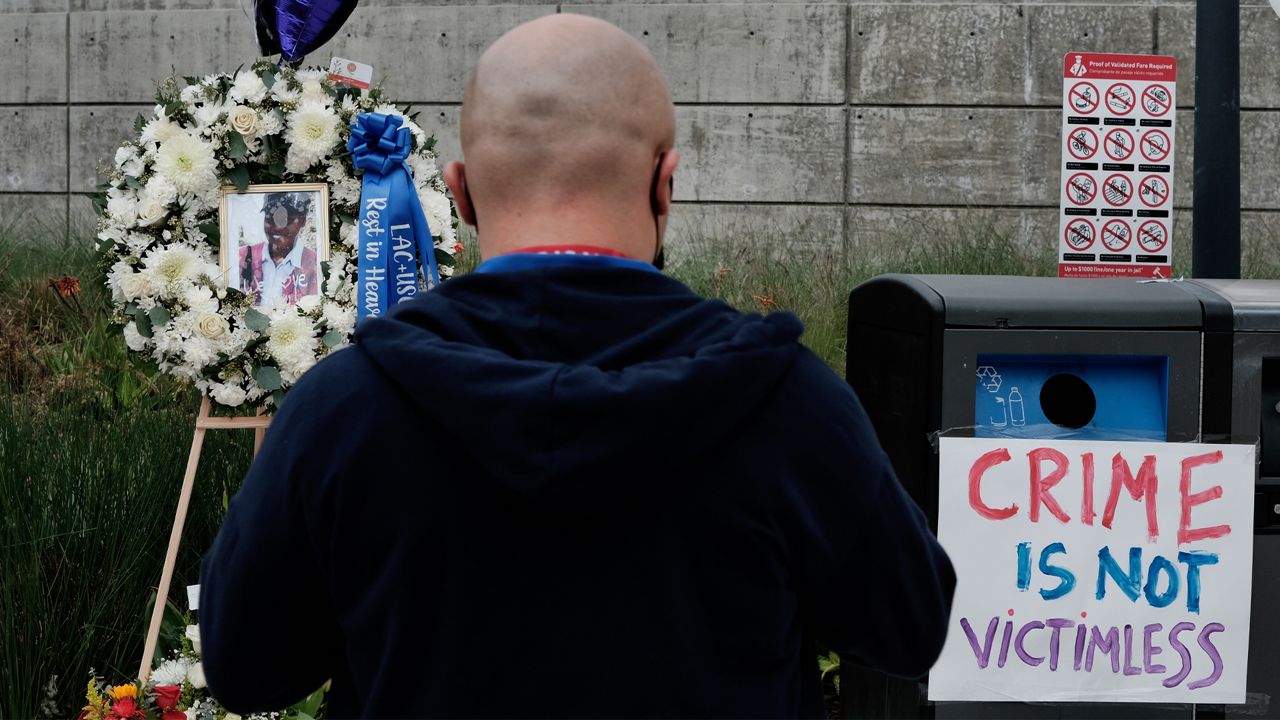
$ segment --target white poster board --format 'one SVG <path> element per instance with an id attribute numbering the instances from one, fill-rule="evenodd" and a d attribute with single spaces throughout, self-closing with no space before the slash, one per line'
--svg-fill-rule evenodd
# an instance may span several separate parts
<path id="1" fill-rule="evenodd" d="M 1058 234 L 1059 272 L 1060 277 L 1133 277 L 1166 278 L 1171 276 L 1174 145 L 1176 122 L 1176 59 L 1170 56 L 1156 56 L 1071 52 L 1064 57 L 1063 72 L 1062 190 L 1060 196 L 1060 226 Z"/>
<path id="2" fill-rule="evenodd" d="M 946 645 L 929 678 L 929 699 L 950 701 L 1244 703 L 1249 630 L 1255 457 L 1254 446 L 1131 442 L 941 438 L 938 536 L 956 567 L 958 582 Z"/>

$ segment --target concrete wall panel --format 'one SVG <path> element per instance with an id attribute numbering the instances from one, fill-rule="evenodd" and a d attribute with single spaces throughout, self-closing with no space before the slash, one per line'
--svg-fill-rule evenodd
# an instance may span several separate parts
<path id="1" fill-rule="evenodd" d="M 846 7 L 836 4 L 750 4 L 732 6 L 714 5 L 565 4 L 561 10 L 600 17 L 632 33 L 654 53 L 667 78 L 676 102 L 712 102 L 831 104 L 845 101 L 844 60 L 846 49 Z"/>
<path id="2" fill-rule="evenodd" d="M 0 85 L 0 103 L 42 103 L 65 102 L 67 98 L 67 56 L 66 15 L 58 13 L 0 15 L 0 68 L 4 68 L 4 81 Z"/>
<path id="3" fill-rule="evenodd" d="M 1240 56 L 1241 106 L 1245 108 L 1280 108 L 1280 22 L 1269 6 L 1241 7 L 1240 16 Z M 1173 54 L 1179 61 L 1178 102 L 1180 107 L 1192 107 L 1194 103 L 1195 59 L 1195 6 L 1179 6 L 1158 8 L 1160 54 Z"/>
<path id="4" fill-rule="evenodd" d="M 935 104 L 962 105 L 1059 104 L 1061 96 L 1061 60 L 1068 50 L 1127 52 L 1149 52 L 1152 45 L 1153 14 L 1150 8 L 1138 6 L 1100 6 L 1083 9 L 1079 6 L 986 4 L 962 5 L 856 5 L 852 6 L 851 93 L 855 104 Z"/>
<path id="5" fill-rule="evenodd" d="M 153 97 L 155 83 L 175 68 L 180 75 L 199 75 L 219 71 L 229 71 L 258 57 L 252 22 L 238 10 L 185 10 L 162 13 L 140 12 L 93 12 L 72 14 L 72 46 L 84 49 L 73 54 L 71 100 L 84 103 L 147 102 Z M 387 8 L 358 8 L 336 38 L 309 56 L 310 64 L 324 65 L 335 54 L 373 64 L 376 81 L 382 81 L 392 97 L 402 102 L 459 102 L 468 72 L 485 47 L 509 28 L 539 15 L 554 12 L 555 6 L 512 6 L 486 7 L 408 6 Z"/>
<path id="6" fill-rule="evenodd" d="M 0 166 L 0 192 L 66 192 L 67 150 L 66 144 L 67 118 L 65 106 L 12 106 L 0 109 L 0 116 L 5 120 L 0 125 Z"/>
<path id="7" fill-rule="evenodd" d="M 101 171 L 111 169 L 115 151 L 121 144 L 134 136 L 133 126 L 136 116 L 140 113 L 147 117 L 151 115 L 151 106 L 73 106 L 70 110 L 70 191 L 81 193 L 94 192 L 98 184 L 106 179 Z"/>
<path id="8" fill-rule="evenodd" d="M 0 230 L 8 238 L 19 240 L 39 240 L 45 233 L 62 230 L 66 225 L 68 199 L 67 195 L 51 194 L 0 193 Z"/>
<path id="9" fill-rule="evenodd" d="M 1060 112 L 1042 109 L 891 108 L 855 107 L 851 133 L 849 202 L 870 204 L 1023 205 L 1056 205 L 1059 159 Z"/>
<path id="10" fill-rule="evenodd" d="M 156 83 L 175 70 L 181 75 L 201 75 L 221 70 L 230 70 L 255 58 L 257 53 L 251 22 L 238 10 L 193 10 L 164 13 L 136 12 L 88 12 L 71 14 L 70 41 L 73 47 L 71 73 L 71 101 L 81 103 L 144 103 L 153 101 Z"/>
<path id="11" fill-rule="evenodd" d="M 841 202 L 842 189 L 844 121 L 847 111 L 844 107 L 700 106 L 677 108 L 677 147 L 683 157 L 676 175 L 675 190 L 677 200 L 788 202 Z"/>
<path id="12" fill-rule="evenodd" d="M 358 7 L 335 40 L 310 55 L 311 64 L 325 64 L 335 54 L 373 65 L 375 82 L 381 82 L 391 98 L 399 102 L 460 102 L 470 71 L 488 45 L 516 25 L 543 15 L 555 13 L 555 5 L 524 4 L 487 7 L 461 6 L 432 6 Z"/>
<path id="13" fill-rule="evenodd" d="M 1087 8 L 1070 5 L 1045 5 L 1028 6 L 1029 53 L 1024 61 L 1030 80 L 1031 91 L 1023 99 L 1026 103 L 1061 106 L 1063 89 L 1062 64 L 1064 56 L 1071 51 L 1135 54 L 1152 54 L 1155 35 L 1155 14 L 1150 6 L 1113 5 Z"/>
<path id="14" fill-rule="evenodd" d="M 55 12 L 61 13 L 70 10 L 70 0 L 7 0 L 4 4 L 0 6 L 0 15 Z"/>

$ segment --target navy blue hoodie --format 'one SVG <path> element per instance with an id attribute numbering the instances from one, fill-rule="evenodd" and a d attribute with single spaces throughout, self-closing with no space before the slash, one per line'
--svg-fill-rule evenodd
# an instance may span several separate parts
<path id="1" fill-rule="evenodd" d="M 822 716 L 814 641 L 841 652 L 848 660 L 907 677 L 926 673 L 942 647 L 954 580 L 951 565 L 896 479 L 863 410 L 847 385 L 798 341 L 803 326 L 792 314 L 746 315 L 695 294 L 668 276 L 636 269 L 557 266 L 463 276 L 360 327 L 356 345 L 317 364 L 290 392 L 202 567 L 201 623 L 205 672 L 211 689 L 228 708 L 241 712 L 283 707 L 331 679 L 330 716 Z"/>

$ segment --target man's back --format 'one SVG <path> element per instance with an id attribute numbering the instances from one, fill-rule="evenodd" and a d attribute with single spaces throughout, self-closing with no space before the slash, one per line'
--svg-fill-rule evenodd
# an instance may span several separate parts
<path id="1" fill-rule="evenodd" d="M 332 716 L 755 715 L 822 714 L 814 640 L 887 672 L 921 674 L 940 651 L 955 576 L 919 512 L 900 489 L 854 396 L 836 376 L 797 342 L 801 327 L 791 315 L 744 316 L 655 272 L 584 261 L 462 277 L 360 329 L 356 349 L 343 351 L 308 373 L 286 401 L 205 565 L 201 613 L 207 673 L 215 693 L 234 710 L 285 704 L 332 677 Z"/>

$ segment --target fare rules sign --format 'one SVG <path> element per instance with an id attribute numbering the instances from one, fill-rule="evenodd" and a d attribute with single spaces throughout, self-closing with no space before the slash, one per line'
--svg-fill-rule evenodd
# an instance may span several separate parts
<path id="1" fill-rule="evenodd" d="M 1253 446 L 1126 442 L 944 438 L 940 440 L 939 538 L 956 567 L 958 584 L 945 648 L 930 674 L 929 699 L 947 701 L 1244 703 L 1249 629 L 1255 463 Z"/>
<path id="2" fill-rule="evenodd" d="M 1063 66 L 1062 190 L 1060 198 L 1059 275 L 1063 277 L 1131 277 L 1168 278 L 1171 273 L 1172 243 L 1172 201 L 1175 125 L 1176 61 L 1174 57 L 1073 52 L 1065 56 Z"/>

